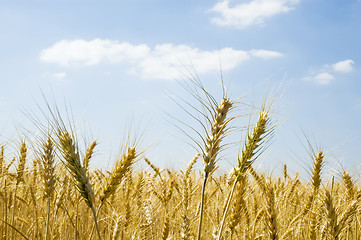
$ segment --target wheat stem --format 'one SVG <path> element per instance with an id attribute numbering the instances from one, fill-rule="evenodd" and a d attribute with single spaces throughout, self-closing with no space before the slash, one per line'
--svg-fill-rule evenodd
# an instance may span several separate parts
<path id="1" fill-rule="evenodd" d="M 205 189 L 208 177 L 209 172 L 205 172 L 204 181 L 202 189 L 201 199 L 200 208 L 200 215 L 198 231 L 198 235 L 197 239 L 200 240 L 201 238 L 201 233 L 202 225 L 203 215 L 204 201 Z"/>
<path id="2" fill-rule="evenodd" d="M 218 235 L 217 240 L 220 240 L 222 234 L 225 221 L 230 204 L 232 199 L 233 193 L 234 193 L 237 182 L 238 182 L 236 178 L 233 184 L 232 188 L 227 198 L 227 200 L 225 208 L 222 219 L 218 233 Z"/>

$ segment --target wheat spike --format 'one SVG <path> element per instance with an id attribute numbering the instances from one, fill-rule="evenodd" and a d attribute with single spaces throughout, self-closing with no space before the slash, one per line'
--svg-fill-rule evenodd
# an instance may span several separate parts
<path id="1" fill-rule="evenodd" d="M 53 194 L 55 182 L 55 178 L 54 173 L 55 169 L 54 162 L 54 153 L 53 144 L 51 138 L 49 137 L 47 141 L 44 143 L 43 148 L 43 153 L 41 156 L 43 170 L 42 171 L 42 175 L 44 183 L 43 188 L 44 186 L 44 195 L 47 199 L 47 210 L 46 229 L 45 238 L 46 240 L 50 238 L 49 234 L 50 216 L 50 204 L 51 198 Z"/>
<path id="2" fill-rule="evenodd" d="M 0 172 L 1 176 L 3 175 L 4 171 L 3 172 L 4 166 L 4 146 L 1 146 L 0 155 Z"/>
<path id="3" fill-rule="evenodd" d="M 144 161 L 152 168 L 155 173 L 155 176 L 153 177 L 160 176 L 161 176 L 160 169 L 150 162 L 148 158 L 144 158 Z"/>
<path id="4" fill-rule="evenodd" d="M 322 151 L 319 151 L 317 155 L 315 157 L 314 165 L 312 173 L 312 184 L 314 188 L 314 191 L 316 191 L 318 190 L 321 182 L 321 172 L 323 164 L 323 160 L 324 156 Z"/>
<path id="5" fill-rule="evenodd" d="M 43 152 L 41 156 L 41 160 L 42 166 L 43 168 L 42 173 L 44 184 L 44 193 L 45 197 L 51 197 L 52 194 L 54 190 L 55 178 L 54 173 L 55 171 L 54 154 L 53 144 L 51 138 L 49 137 L 43 146 Z"/>
<path id="6" fill-rule="evenodd" d="M 98 225 L 97 218 L 94 206 L 95 199 L 93 190 L 86 170 L 81 164 L 80 159 L 80 155 L 78 151 L 77 147 L 72 138 L 66 130 L 60 131 L 58 131 L 58 136 L 61 148 L 60 149 L 63 159 L 64 164 L 75 180 L 75 184 L 78 191 L 83 198 L 86 203 L 92 211 L 94 220 L 94 224 L 95 224 L 99 240 L 101 237 Z"/>
<path id="7" fill-rule="evenodd" d="M 27 148 L 25 142 L 22 142 L 20 149 L 19 163 L 17 169 L 17 180 L 16 184 L 18 185 L 21 181 L 24 181 L 24 177 L 23 179 L 25 168 L 27 152 Z"/>
<path id="8" fill-rule="evenodd" d="M 231 220 L 229 225 L 232 235 L 234 227 L 238 224 L 239 220 L 238 220 L 242 205 L 243 205 L 244 185 L 246 183 L 245 178 L 245 174 L 257 157 L 257 153 L 260 151 L 260 147 L 266 137 L 271 133 L 273 128 L 268 125 L 270 125 L 269 112 L 267 111 L 261 111 L 256 125 L 253 130 L 252 134 L 248 132 L 244 147 L 243 148 L 241 157 L 238 158 L 238 165 L 234 172 L 236 178 L 233 187 L 228 198 L 228 202 L 231 201 L 235 186 L 239 181 L 242 185 L 242 188 L 238 192 L 236 201 L 236 205 L 233 209 Z M 227 203 L 224 212 L 223 220 L 222 220 L 218 238 L 219 240 L 222 233 L 224 221 L 228 211 L 229 203 Z M 255 172 L 253 173 L 258 176 Z"/>
<path id="9" fill-rule="evenodd" d="M 287 166 L 285 163 L 283 169 L 284 180 L 287 180 L 285 179 L 289 178 L 287 171 Z"/>
<path id="10" fill-rule="evenodd" d="M 203 152 L 203 159 L 204 171 L 209 174 L 215 167 L 217 154 L 219 153 L 221 146 L 221 142 L 225 135 L 226 127 L 229 122 L 227 115 L 229 111 L 233 104 L 233 102 L 224 96 L 221 102 L 216 108 L 213 116 L 212 117 L 213 120 L 211 124 L 211 128 L 209 134 L 207 135 L 205 144 Z"/>
<path id="11" fill-rule="evenodd" d="M 89 162 L 91 158 L 92 157 L 94 152 L 94 148 L 96 147 L 97 143 L 96 141 L 93 141 L 87 149 L 83 160 L 83 166 L 86 170 L 88 173 L 89 169 Z"/>
<path id="12" fill-rule="evenodd" d="M 337 225 L 337 216 L 336 211 L 332 198 L 331 193 L 327 190 L 326 189 L 325 194 L 324 202 L 327 214 L 327 227 L 328 233 L 332 240 L 333 239 L 337 239 L 338 226 Z"/>
<path id="13" fill-rule="evenodd" d="M 354 189 L 354 183 L 351 178 L 349 174 L 345 171 L 343 171 L 342 178 L 344 182 L 345 187 L 346 185 L 347 193 L 347 198 L 349 199 L 353 199 L 355 190 Z"/>
<path id="14" fill-rule="evenodd" d="M 75 184 L 79 192 L 89 207 L 92 207 L 95 200 L 93 190 L 85 169 L 81 164 L 80 160 L 80 156 L 77 148 L 73 140 L 69 134 L 65 129 L 64 131 L 60 131 L 58 135 L 61 147 L 61 151 L 63 158 L 63 162 L 66 167 L 69 171 L 75 180 Z"/>
<path id="15" fill-rule="evenodd" d="M 107 180 L 107 184 L 104 189 L 100 197 L 101 202 L 104 202 L 108 197 L 114 193 L 121 182 L 121 181 L 137 157 L 136 150 L 134 146 L 128 148 L 126 153 L 123 153 L 123 154 L 120 159 L 116 161 L 112 171 Z"/>

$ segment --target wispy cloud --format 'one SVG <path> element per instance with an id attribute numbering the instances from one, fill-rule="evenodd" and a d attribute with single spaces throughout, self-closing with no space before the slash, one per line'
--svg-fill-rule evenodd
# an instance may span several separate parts
<path id="1" fill-rule="evenodd" d="M 353 71 L 353 67 L 354 61 L 350 59 L 346 60 L 343 60 L 331 65 L 325 64 L 322 68 L 315 72 L 315 71 L 308 76 L 303 78 L 303 80 L 307 81 L 311 81 L 317 84 L 322 85 L 328 85 L 330 84 L 336 79 L 334 75 L 337 73 L 348 73 Z"/>
<path id="2" fill-rule="evenodd" d="M 66 72 L 50 73 L 52 72 L 46 72 L 43 74 L 47 77 L 53 78 L 57 80 L 63 80 L 66 76 L 67 75 Z"/>
<path id="3" fill-rule="evenodd" d="M 347 73 L 353 71 L 353 67 L 354 61 L 350 59 L 342 61 L 336 63 L 332 65 L 333 70 L 337 72 Z"/>
<path id="4" fill-rule="evenodd" d="M 152 48 L 145 44 L 135 45 L 125 42 L 121 42 L 103 39 L 97 39 L 89 41 L 80 39 L 78 40 L 63 40 L 44 50 L 40 53 L 40 59 L 44 62 L 57 64 L 64 67 L 81 67 L 94 65 L 102 63 L 125 63 L 130 65 L 129 73 L 138 74 L 145 79 L 170 79 L 179 77 L 180 73 L 188 70 L 195 66 L 198 73 L 201 74 L 219 70 L 219 62 L 222 61 L 222 70 L 229 70 L 234 68 L 237 64 L 248 60 L 253 57 L 266 59 L 282 57 L 282 53 L 263 49 L 259 50 L 254 49 L 249 51 L 242 50 L 238 50 L 231 48 L 223 48 L 219 50 L 203 50 L 185 45 L 160 44 Z"/>
<path id="5" fill-rule="evenodd" d="M 43 50 L 40 55 L 40 59 L 45 62 L 56 63 L 62 66 L 79 66 L 94 65 L 104 61 L 113 62 L 118 62 L 126 58 L 131 60 L 135 60 L 143 57 L 149 54 L 150 48 L 145 45 L 139 45 L 135 46 L 125 42 L 119 43 L 116 41 L 97 39 L 90 41 L 79 39 L 74 41 L 63 40 L 56 43 L 51 47 Z"/>
<path id="6" fill-rule="evenodd" d="M 241 29 L 251 25 L 262 24 L 264 23 L 265 19 L 272 17 L 279 14 L 291 11 L 294 7 L 300 0 L 252 0 L 244 3 L 236 4 L 231 5 L 231 0 L 224 0 L 218 3 L 209 11 L 217 13 L 220 15 L 211 19 L 212 22 L 218 25 L 223 26 L 229 26 Z"/>
<path id="7" fill-rule="evenodd" d="M 312 81 L 320 85 L 328 85 L 336 78 L 333 75 L 327 72 L 321 72 L 323 73 L 319 73 L 314 76 L 310 77 L 305 77 L 304 80 L 308 81 Z"/>
<path id="8" fill-rule="evenodd" d="M 250 51 L 250 54 L 253 56 L 265 59 L 268 59 L 282 57 L 283 55 L 283 54 L 279 52 L 271 51 L 262 49 L 256 50 L 254 49 Z"/>

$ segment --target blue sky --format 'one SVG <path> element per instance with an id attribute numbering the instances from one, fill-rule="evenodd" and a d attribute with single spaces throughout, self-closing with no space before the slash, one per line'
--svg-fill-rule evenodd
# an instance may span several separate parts
<path id="1" fill-rule="evenodd" d="M 267 150 L 258 162 L 261 169 L 277 172 L 285 162 L 292 171 L 301 171 L 311 164 L 307 151 L 306 135 L 315 146 L 323 146 L 330 169 L 340 164 L 347 169 L 358 169 L 361 158 L 360 150 L 361 142 L 361 44 L 361 1 L 285 0 L 205 1 L 164 1 L 160 0 L 134 1 L 0 1 L 0 62 L 1 66 L 0 125 L 2 141 L 21 139 L 23 128 L 34 130 L 30 121 L 22 111 L 37 112 L 36 103 L 43 105 L 42 90 L 49 99 L 53 95 L 58 105 L 63 106 L 65 101 L 71 108 L 79 130 L 89 139 L 96 138 L 100 143 L 93 165 L 105 168 L 121 144 L 126 127 L 130 125 L 137 129 L 144 129 L 143 146 L 153 146 L 145 153 L 151 160 L 162 167 L 183 168 L 196 152 L 185 143 L 190 141 L 171 123 L 176 123 L 168 114 L 188 123 L 192 120 L 171 100 L 170 95 L 175 94 L 189 101 L 194 101 L 177 82 L 185 79 L 181 73 L 195 71 L 210 91 L 219 97 L 220 61 L 222 65 L 224 82 L 230 83 L 229 95 L 234 98 L 248 93 L 242 100 L 258 106 L 267 93 L 281 85 L 277 95 L 273 118 L 279 124 Z M 223 171 L 228 171 L 235 162 L 234 154 L 239 148 L 234 145 L 219 163 Z M 233 136 L 243 140 L 244 131 Z"/>

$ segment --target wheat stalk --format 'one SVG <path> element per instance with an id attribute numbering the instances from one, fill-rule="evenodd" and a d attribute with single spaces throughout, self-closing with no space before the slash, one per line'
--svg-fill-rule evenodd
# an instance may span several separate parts
<path id="1" fill-rule="evenodd" d="M 236 177 L 231 191 L 230 192 L 224 212 L 222 220 L 218 233 L 219 234 L 217 239 L 219 240 L 221 237 L 225 220 L 228 210 L 237 182 L 241 182 L 243 188 L 239 189 L 239 191 L 243 191 L 244 185 L 245 173 L 255 160 L 257 156 L 257 153 L 259 153 L 261 144 L 263 143 L 265 138 L 271 134 L 273 129 L 270 125 L 269 110 L 265 111 L 261 111 L 256 125 L 255 126 L 252 133 L 248 132 L 245 143 L 243 148 L 241 157 L 238 158 L 238 165 L 234 172 Z M 234 219 L 240 214 L 234 213 L 231 222 L 230 227 L 232 234 L 234 228 L 239 221 Z M 241 205 L 234 210 L 234 212 L 240 212 Z M 243 192 L 239 192 L 238 197 L 243 198 Z M 241 204 L 243 200 L 238 199 L 238 203 Z"/>
<path id="2" fill-rule="evenodd" d="M 25 142 L 22 142 L 21 144 L 20 151 L 19 162 L 18 166 L 16 170 L 17 173 L 16 178 L 16 183 L 14 197 L 14 205 L 13 210 L 12 221 L 11 226 L 15 226 L 15 216 L 17 208 L 17 204 L 16 206 L 17 200 L 17 192 L 20 182 L 24 182 L 24 175 L 26 160 L 27 152 L 27 148 Z M 11 238 L 12 240 L 14 236 L 14 231 L 12 231 Z"/>
<path id="3" fill-rule="evenodd" d="M 307 214 L 311 209 L 320 187 L 321 181 L 321 172 L 324 162 L 324 155 L 322 151 L 321 150 L 316 154 L 314 156 L 314 162 L 312 172 L 311 182 L 312 186 L 312 192 L 307 195 L 306 202 L 301 212 L 294 217 L 290 222 L 288 226 L 288 229 L 292 229 L 293 232 L 293 224 L 297 222 L 300 219 L 306 216 Z M 311 235 L 313 234 L 312 231 L 312 224 L 311 227 Z M 311 217 L 311 223 L 313 220 L 311 215 Z M 283 235 L 282 240 L 284 237 Z"/>
<path id="4" fill-rule="evenodd" d="M 0 155 L 0 173 L 1 177 L 2 177 L 4 173 L 3 169 L 4 171 L 4 146 L 1 146 Z"/>
<path id="5" fill-rule="evenodd" d="M 101 237 L 98 225 L 97 218 L 94 206 L 95 199 L 91 184 L 88 176 L 87 175 L 86 170 L 82 165 L 80 161 L 80 156 L 76 145 L 73 140 L 68 131 L 64 130 L 63 131 L 59 130 L 58 132 L 58 136 L 61 148 L 60 149 L 63 158 L 63 162 L 66 167 L 71 174 L 75 181 L 76 188 L 90 209 L 92 210 L 94 221 L 98 235 L 98 239 L 101 239 Z"/>
<path id="6" fill-rule="evenodd" d="M 181 238 L 184 240 L 188 240 L 190 237 L 190 221 L 187 215 L 188 215 L 189 206 L 190 198 L 191 185 L 190 180 L 191 182 L 190 175 L 191 171 L 193 167 L 200 155 L 198 152 L 195 156 L 189 163 L 184 174 L 182 183 L 183 200 L 182 198 L 183 204 L 182 227 L 182 229 Z"/>
<path id="7" fill-rule="evenodd" d="M 270 182 L 267 189 L 266 202 L 267 202 L 266 213 L 267 224 L 269 232 L 269 235 L 270 239 L 275 240 L 279 239 L 278 238 L 277 216 L 277 214 L 275 208 L 275 202 L 274 189 L 271 182 Z"/>
<path id="8" fill-rule="evenodd" d="M 209 133 L 206 138 L 203 153 L 203 163 L 205 175 L 204 176 L 204 182 L 202 188 L 201 198 L 200 213 L 199 227 L 198 234 L 198 240 L 200 240 L 201 236 L 202 223 L 203 215 L 203 210 L 205 189 L 207 181 L 209 174 L 215 169 L 216 159 L 221 147 L 221 142 L 225 135 L 227 123 L 233 118 L 227 119 L 227 115 L 229 111 L 233 104 L 233 102 L 224 96 L 221 102 L 215 109 L 215 111 L 212 117 L 213 120 L 211 124 L 211 129 Z"/>
<path id="9" fill-rule="evenodd" d="M 47 207 L 46 211 L 47 215 L 46 222 L 46 227 L 45 240 L 51 239 L 50 238 L 49 234 L 50 216 L 50 206 L 51 198 L 53 194 L 54 190 L 55 181 L 54 170 L 55 172 L 54 159 L 54 153 L 53 144 L 51 138 L 49 137 L 43 146 L 44 151 L 41 157 L 43 169 L 42 169 L 44 185 L 44 195 L 47 199 Z"/>

